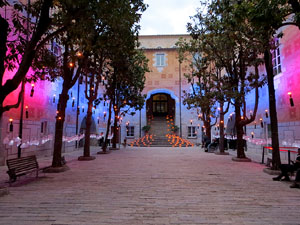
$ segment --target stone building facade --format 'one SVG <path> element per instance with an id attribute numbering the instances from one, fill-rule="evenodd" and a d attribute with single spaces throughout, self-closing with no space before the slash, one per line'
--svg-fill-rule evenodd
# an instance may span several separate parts
<path id="1" fill-rule="evenodd" d="M 144 135 L 142 128 L 147 125 L 149 117 L 170 115 L 174 116 L 175 125 L 179 127 L 177 134 L 196 144 L 201 142 L 202 130 L 202 124 L 198 117 L 197 109 L 188 110 L 183 103 L 183 90 L 190 91 L 190 85 L 184 75 L 189 69 L 189 65 L 185 63 L 179 64 L 178 54 L 175 44 L 180 38 L 190 39 L 189 35 L 147 35 L 139 37 L 140 45 L 149 61 L 150 72 L 146 74 L 146 84 L 143 93 L 147 96 L 143 109 L 132 115 L 126 115 L 120 127 L 119 142 L 123 142 L 125 137 L 129 142 Z M 297 27 L 287 26 L 282 29 L 284 36 L 279 41 L 278 49 L 274 53 L 274 69 L 278 73 L 274 78 L 276 91 L 277 107 L 277 112 L 279 123 L 280 146 L 289 146 L 300 147 L 300 92 L 298 86 L 300 79 L 300 33 Z M 29 144 L 22 149 L 22 155 L 35 154 L 41 156 L 52 154 L 56 111 L 58 97 L 60 92 L 61 80 L 54 83 L 44 81 L 35 83 L 35 94 L 30 98 L 32 84 L 26 84 L 24 104 L 24 113 L 28 110 L 28 117 L 24 115 L 23 128 L 23 141 Z M 67 106 L 64 133 L 65 138 L 63 152 L 72 151 L 76 145 L 73 137 L 85 130 L 85 117 L 87 102 L 83 94 L 84 86 L 77 83 L 69 92 L 70 99 Z M 261 160 L 262 146 L 270 144 L 270 122 L 266 115 L 265 111 L 268 107 L 268 94 L 267 85 L 259 90 L 260 94 L 259 110 L 257 115 L 256 122 L 247 126 L 247 134 L 248 146 L 246 154 L 251 156 L 257 161 Z M 19 130 L 20 108 L 11 110 L 3 115 L 0 126 L 0 137 L 1 141 L 0 156 L 0 162 L 3 166 L 5 159 L 16 157 Z M 103 102 L 94 110 L 93 117 L 92 133 L 98 134 L 106 131 L 108 104 Z M 12 103 L 17 100 L 17 91 L 10 95 L 5 103 Z M 247 97 L 248 110 L 253 109 L 253 93 Z M 292 92 L 294 106 L 290 106 L 290 99 L 288 92 Z M 218 134 L 217 128 L 212 128 L 213 136 Z M 6 73 L 6 80 L 10 77 L 11 73 Z M 230 113 L 224 118 L 226 122 Z M 286 159 L 285 152 L 281 158 Z M 261 118 L 264 126 L 260 126 Z M 13 123 L 13 131 L 9 130 Z M 76 144 L 80 147 L 80 141 Z M 264 72 L 263 67 L 260 72 Z M 253 131 L 253 139 L 251 134 Z"/>

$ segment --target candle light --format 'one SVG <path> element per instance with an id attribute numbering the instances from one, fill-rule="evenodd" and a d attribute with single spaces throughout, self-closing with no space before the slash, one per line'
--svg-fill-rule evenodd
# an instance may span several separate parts
<path id="1" fill-rule="evenodd" d="M 30 97 L 33 97 L 34 93 L 34 88 L 35 84 L 31 84 L 32 89 L 31 87 Z"/>
<path id="2" fill-rule="evenodd" d="M 294 101 L 293 103 L 292 93 L 290 92 L 288 92 L 290 102 L 290 106 L 293 107 L 294 107 Z"/>

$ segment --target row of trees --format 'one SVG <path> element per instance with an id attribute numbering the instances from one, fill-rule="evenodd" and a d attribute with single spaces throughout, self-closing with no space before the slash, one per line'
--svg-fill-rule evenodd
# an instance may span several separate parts
<path id="1" fill-rule="evenodd" d="M 24 89 L 20 88 L 18 102 L 13 105 L 2 105 L 5 99 L 22 84 L 39 80 L 47 80 L 51 81 L 62 80 L 62 90 L 59 96 L 55 128 L 54 149 L 52 167 L 62 167 L 61 152 L 63 131 L 66 112 L 66 108 L 70 90 L 80 77 L 85 83 L 85 90 L 84 94 L 88 102 L 84 151 L 82 160 L 90 160 L 90 132 L 93 108 L 103 101 L 109 100 L 109 117 L 107 128 L 106 141 L 109 130 L 113 106 L 115 118 L 120 116 L 121 108 L 137 108 L 143 105 L 144 97 L 141 93 L 144 87 L 145 78 L 144 74 L 148 70 L 147 61 L 144 55 L 138 49 L 138 34 L 139 28 L 138 24 L 142 12 L 147 8 L 142 0 L 126 0 L 122 1 L 114 0 L 107 1 L 89 0 L 77 0 L 73 1 L 63 0 L 57 1 L 47 0 L 35 1 L 31 4 L 23 4 L 19 2 L 12 4 L 8 1 L 0 1 L 1 10 L 7 7 L 13 12 L 7 17 L 0 16 L 0 76 L 1 80 L 0 91 L 0 120 L 3 114 L 13 108 L 19 107 Z M 5 72 L 9 70 L 14 72 L 13 78 L 4 81 Z M 54 53 L 49 46 L 55 44 L 60 48 L 59 53 Z M 104 88 L 104 95 L 99 97 L 99 88 Z M 106 144 L 102 149 L 106 151 Z M 29 74 L 30 68 L 34 71 Z M 122 110 L 125 116 L 126 110 Z"/>
<path id="2" fill-rule="evenodd" d="M 243 141 L 244 127 L 255 120 L 258 107 L 259 95 L 258 89 L 267 82 L 269 91 L 269 107 L 271 123 L 273 155 L 272 169 L 278 169 L 280 164 L 276 103 L 273 79 L 273 69 L 271 52 L 276 48 L 276 39 L 282 37 L 282 33 L 276 31 L 281 27 L 287 25 L 294 25 L 299 27 L 300 6 L 299 1 L 263 0 L 240 1 L 228 0 L 213 0 L 208 3 L 203 1 L 204 11 L 198 10 L 197 14 L 193 17 L 193 21 L 187 25 L 188 30 L 192 37 L 190 41 L 182 40 L 178 43 L 181 61 L 186 60 L 190 61 L 191 73 L 185 74 L 192 86 L 192 91 L 185 93 L 185 102 L 190 107 L 200 108 L 207 133 L 210 138 L 211 119 L 216 116 L 216 107 L 219 106 L 220 124 L 220 151 L 224 152 L 223 146 L 224 134 L 224 115 L 227 111 L 231 104 L 235 113 L 235 126 L 237 134 L 237 158 L 246 158 Z M 255 103 L 249 115 L 245 98 L 247 94 L 254 91 L 255 95 Z M 266 74 L 260 73 L 264 65 Z M 188 55 L 194 55 L 192 60 Z"/>

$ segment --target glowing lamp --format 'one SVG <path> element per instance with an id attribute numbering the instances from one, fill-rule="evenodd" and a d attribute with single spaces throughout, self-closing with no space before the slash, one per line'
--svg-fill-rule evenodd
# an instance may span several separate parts
<path id="1" fill-rule="evenodd" d="M 76 56 L 80 58 L 81 57 L 83 56 L 82 52 L 78 51 L 77 53 L 76 51 Z"/>
<path id="2" fill-rule="evenodd" d="M 30 97 L 33 97 L 34 93 L 34 88 L 35 84 L 31 84 L 32 89 L 31 87 Z"/>
<path id="3" fill-rule="evenodd" d="M 267 119 L 269 115 L 268 114 L 268 110 L 266 108 L 265 113 Z"/>
<path id="4" fill-rule="evenodd" d="M 252 140 L 254 137 L 254 132 L 251 132 Z"/>
<path id="5" fill-rule="evenodd" d="M 10 124 L 9 129 L 10 132 L 13 132 L 13 119 L 11 117 L 9 120 Z"/>
<path id="6" fill-rule="evenodd" d="M 53 103 L 55 103 L 56 99 L 55 100 L 56 94 L 54 94 L 53 97 Z"/>
<path id="7" fill-rule="evenodd" d="M 293 103 L 292 93 L 290 92 L 288 92 L 290 104 L 291 107 L 294 107 L 294 101 Z"/>
<path id="8" fill-rule="evenodd" d="M 103 112 L 104 116 L 104 121 L 106 117 L 106 112 Z"/>
<path id="9" fill-rule="evenodd" d="M 241 116 L 241 120 L 245 119 L 243 118 L 245 117 Z"/>
<path id="10" fill-rule="evenodd" d="M 190 124 L 192 125 L 193 121 L 194 120 L 190 120 Z"/>
<path id="11" fill-rule="evenodd" d="M 26 111 L 25 112 L 25 117 L 28 118 L 29 117 L 28 106 L 25 106 Z"/>
<path id="12" fill-rule="evenodd" d="M 263 120 L 264 119 L 260 118 L 261 126 L 261 128 L 265 127 L 263 125 Z"/>
<path id="13" fill-rule="evenodd" d="M 69 62 L 68 65 L 71 69 L 72 68 L 74 67 L 74 63 L 73 62 Z"/>
<path id="14" fill-rule="evenodd" d="M 61 120 L 63 118 L 60 116 L 59 115 L 58 120 Z"/>
<path id="15" fill-rule="evenodd" d="M 82 112 L 84 112 L 84 106 L 82 106 Z"/>

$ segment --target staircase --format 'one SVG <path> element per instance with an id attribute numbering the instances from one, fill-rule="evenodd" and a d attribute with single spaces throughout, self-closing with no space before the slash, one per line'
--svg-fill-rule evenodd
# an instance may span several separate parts
<path id="1" fill-rule="evenodd" d="M 189 147 L 193 146 L 193 143 L 192 143 L 187 140 L 183 139 L 176 135 L 172 134 L 171 134 L 170 127 L 175 124 L 174 123 L 173 119 L 170 117 L 164 118 L 166 117 L 154 117 L 153 119 L 148 121 L 149 125 L 151 125 L 150 134 L 146 134 L 146 135 L 138 139 L 137 139 L 130 143 L 131 146 L 142 147 Z"/>
<path id="2" fill-rule="evenodd" d="M 151 122 L 151 128 L 150 132 L 153 136 L 153 140 L 151 146 L 156 147 L 170 147 L 172 146 L 169 142 L 167 137 L 165 136 L 169 133 L 168 129 L 168 125 L 165 117 L 154 117 L 152 121 Z"/>

